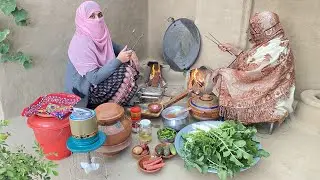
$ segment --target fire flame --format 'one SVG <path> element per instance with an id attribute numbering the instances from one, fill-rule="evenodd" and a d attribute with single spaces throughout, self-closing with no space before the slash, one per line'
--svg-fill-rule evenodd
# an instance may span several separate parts
<path id="1" fill-rule="evenodd" d="M 155 74 L 160 72 L 160 65 L 159 64 L 153 64 L 152 66 L 151 75 L 154 76 L 155 76 Z M 158 69 L 157 70 L 155 69 L 156 65 L 158 66 Z"/>
<path id="2" fill-rule="evenodd" d="M 188 88 L 190 89 L 191 88 L 202 88 L 204 84 L 204 80 L 205 82 L 203 75 L 203 71 L 202 73 L 200 69 L 199 71 L 198 68 L 194 68 L 196 69 L 191 70 L 190 75 L 189 84 Z"/>

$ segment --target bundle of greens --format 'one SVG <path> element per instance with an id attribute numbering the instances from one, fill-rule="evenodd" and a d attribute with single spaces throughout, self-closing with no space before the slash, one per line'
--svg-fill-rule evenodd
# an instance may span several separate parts
<path id="1" fill-rule="evenodd" d="M 209 169 L 217 170 L 219 178 L 222 180 L 226 180 L 228 176 L 233 177 L 235 173 L 239 172 L 243 169 L 249 168 L 255 163 L 254 159 L 258 157 L 268 157 L 269 153 L 259 148 L 259 142 L 255 139 L 256 129 L 252 127 L 246 127 L 240 123 L 233 121 L 226 121 L 217 128 L 212 128 L 207 131 L 199 129 L 191 133 L 183 135 L 184 144 L 181 150 L 186 169 L 195 168 L 202 173 L 207 173 Z"/>

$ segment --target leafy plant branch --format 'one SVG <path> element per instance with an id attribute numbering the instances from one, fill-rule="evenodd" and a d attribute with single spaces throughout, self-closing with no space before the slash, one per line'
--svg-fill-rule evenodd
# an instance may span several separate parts
<path id="1" fill-rule="evenodd" d="M 4 29 L 1 31 L 0 29 L 0 62 L 4 63 L 9 62 L 17 62 L 23 65 L 23 67 L 27 69 L 31 67 L 32 65 L 32 60 L 30 56 L 26 55 L 22 52 L 10 52 L 10 44 L 7 39 L 7 37 L 10 33 L 10 29 Z M 0 9 L 3 13 L 5 15 L 9 16 L 13 16 L 15 20 L 15 23 L 20 26 L 26 26 L 28 23 L 28 12 L 23 9 L 19 9 L 16 4 L 16 0 L 1 0 L 0 3 Z"/>
<path id="2" fill-rule="evenodd" d="M 58 172 L 55 170 L 57 166 L 54 162 L 46 160 L 42 149 L 37 142 L 33 148 L 36 154 L 37 155 L 32 155 L 25 152 L 25 148 L 22 146 L 18 147 L 15 152 L 5 143 L 10 134 L 6 132 L 1 132 L 0 135 L 0 180 L 28 180 L 33 179 L 50 180 L 52 175 L 57 176 Z M 8 126 L 9 121 L 5 120 L 0 120 L 0 131 L 4 127 Z"/>

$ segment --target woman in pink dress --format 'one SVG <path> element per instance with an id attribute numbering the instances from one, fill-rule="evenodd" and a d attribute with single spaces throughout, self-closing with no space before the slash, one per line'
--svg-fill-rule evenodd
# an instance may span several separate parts
<path id="1" fill-rule="evenodd" d="M 271 123 L 272 127 L 275 122 L 282 123 L 289 113 L 293 111 L 292 105 L 294 100 L 295 82 L 294 59 L 292 51 L 289 45 L 289 41 L 286 37 L 283 29 L 281 25 L 277 14 L 270 12 L 262 12 L 254 15 L 250 20 L 250 40 L 254 45 L 250 50 L 243 51 L 229 44 L 223 44 L 218 47 L 223 51 L 229 51 L 237 56 L 236 60 L 227 68 L 216 69 L 213 74 L 214 84 L 214 93 L 219 97 L 219 101 L 221 108 L 221 115 L 226 119 L 234 119 L 246 124 L 260 123 L 264 122 Z"/>
<path id="2" fill-rule="evenodd" d="M 78 8 L 76 12 L 75 23 L 76 27 L 74 35 L 70 43 L 68 51 L 69 60 L 67 66 L 65 84 L 66 92 L 75 94 L 81 97 L 81 101 L 76 105 L 80 107 L 87 107 L 93 109 L 99 105 L 108 102 L 114 102 L 123 105 L 127 105 L 134 95 L 138 87 L 136 83 L 138 76 L 139 62 L 135 52 L 124 47 L 119 46 L 112 41 L 110 32 L 104 20 L 100 5 L 93 1 L 84 1 Z"/>

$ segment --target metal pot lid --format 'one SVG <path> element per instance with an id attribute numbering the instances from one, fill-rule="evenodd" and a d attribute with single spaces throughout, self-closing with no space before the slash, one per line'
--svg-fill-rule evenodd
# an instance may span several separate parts
<path id="1" fill-rule="evenodd" d="M 213 95 L 208 95 L 206 94 L 200 97 L 193 97 L 191 100 L 190 104 L 194 107 L 200 109 L 206 110 L 210 110 L 215 109 L 219 107 L 218 103 L 218 99 L 217 97 Z"/>
<path id="2" fill-rule="evenodd" d="M 181 72 L 187 70 L 194 64 L 198 57 L 200 51 L 201 41 L 200 33 L 197 27 L 192 20 L 187 19 L 183 18 L 176 20 L 169 18 L 171 24 L 166 31 L 163 40 L 163 53 L 164 59 L 169 65 L 172 70 Z"/>
<path id="3" fill-rule="evenodd" d="M 73 121 L 84 121 L 92 118 L 96 115 L 95 112 L 95 111 L 85 108 L 74 108 L 72 114 L 70 116 L 70 120 Z"/>

